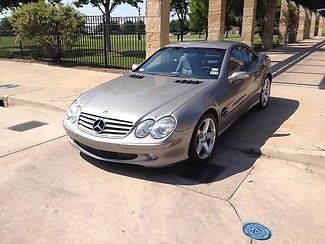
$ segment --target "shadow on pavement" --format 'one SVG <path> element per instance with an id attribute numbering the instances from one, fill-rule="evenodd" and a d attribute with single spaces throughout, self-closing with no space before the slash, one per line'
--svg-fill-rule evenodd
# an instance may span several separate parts
<path id="1" fill-rule="evenodd" d="M 319 89 L 324 90 L 325 90 L 325 75 L 324 75 L 322 80 L 319 85 Z"/>
<path id="2" fill-rule="evenodd" d="M 325 44 L 325 40 L 324 40 L 308 48 L 302 46 L 306 43 L 299 43 L 296 45 L 302 45 L 301 47 L 297 46 L 289 47 L 291 46 L 286 46 L 285 49 L 272 50 L 272 52 L 276 53 L 280 53 L 285 54 L 283 53 L 289 54 L 293 54 L 292 56 L 284 60 L 279 62 L 271 67 L 271 70 L 273 74 L 274 78 L 278 76 L 294 66 L 301 61 L 310 55 L 315 52 L 323 51 L 325 51 L 321 49 L 324 44 Z"/>
<path id="3" fill-rule="evenodd" d="M 261 111 L 253 108 L 244 115 L 238 120 L 221 136 L 217 145 L 217 149 L 215 154 L 208 165 L 194 166 L 187 163 L 186 161 L 169 167 L 163 168 L 152 169 L 139 166 L 121 164 L 117 164 L 96 160 L 81 153 L 81 157 L 88 162 L 97 167 L 108 172 L 149 181 L 175 185 L 196 185 L 218 181 L 249 170 L 254 164 L 259 155 L 248 155 L 238 151 L 227 149 L 222 145 L 226 142 L 233 141 L 253 144 L 261 148 L 270 137 L 277 137 L 288 136 L 288 134 L 274 134 L 278 129 L 299 107 L 299 101 L 280 98 L 271 98 L 269 106 L 266 110 Z"/>

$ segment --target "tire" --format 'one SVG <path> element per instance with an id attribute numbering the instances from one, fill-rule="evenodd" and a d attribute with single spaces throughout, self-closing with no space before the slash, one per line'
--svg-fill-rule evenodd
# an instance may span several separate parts
<path id="1" fill-rule="evenodd" d="M 207 163 L 213 154 L 214 152 L 217 139 L 217 124 L 215 116 L 210 113 L 206 113 L 208 114 L 203 115 L 197 124 L 194 130 L 191 140 L 189 151 L 189 162 L 195 164 L 200 164 Z M 207 127 L 204 126 L 209 126 Z"/>
<path id="2" fill-rule="evenodd" d="M 261 88 L 261 90 L 258 104 L 257 105 L 258 108 L 260 109 L 264 109 L 268 106 L 270 98 L 271 88 L 271 82 L 270 77 L 267 76 L 265 79 Z"/>

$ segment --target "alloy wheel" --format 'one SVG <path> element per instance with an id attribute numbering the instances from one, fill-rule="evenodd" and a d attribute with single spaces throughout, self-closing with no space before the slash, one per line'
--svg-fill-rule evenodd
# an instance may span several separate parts
<path id="1" fill-rule="evenodd" d="M 216 139 L 216 126 L 214 121 L 210 118 L 205 118 L 201 123 L 198 128 L 196 139 L 196 145 L 195 147 L 197 156 L 201 159 L 206 159 L 209 157 L 213 150 Z"/>
<path id="2" fill-rule="evenodd" d="M 270 80 L 267 78 L 264 83 L 261 94 L 261 101 L 263 106 L 266 106 L 268 103 L 270 95 L 270 89 L 271 87 Z"/>

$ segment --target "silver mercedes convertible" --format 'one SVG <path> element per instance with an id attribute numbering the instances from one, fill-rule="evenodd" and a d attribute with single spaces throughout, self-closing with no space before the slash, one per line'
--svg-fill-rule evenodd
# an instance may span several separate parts
<path id="1" fill-rule="evenodd" d="M 187 42 L 166 46 L 158 51 L 140 65 L 135 65 L 132 72 L 94 88 L 82 95 L 72 103 L 67 112 L 63 124 L 72 145 L 85 154 L 96 159 L 112 162 L 142 165 L 146 167 L 161 167 L 185 160 L 195 163 L 203 163 L 208 161 L 213 154 L 217 138 L 241 115 L 254 106 L 263 109 L 267 107 L 269 101 L 272 78 L 270 70 L 270 58 L 266 55 L 258 55 L 251 48 L 244 44 L 231 42 Z"/>

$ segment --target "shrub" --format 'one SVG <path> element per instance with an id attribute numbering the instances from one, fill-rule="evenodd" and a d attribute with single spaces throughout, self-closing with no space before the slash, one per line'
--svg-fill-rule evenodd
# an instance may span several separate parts
<path id="1" fill-rule="evenodd" d="M 83 31 L 85 23 L 83 16 L 70 6 L 65 6 L 61 4 L 52 5 L 41 1 L 40 2 L 23 5 L 13 12 L 12 16 L 10 17 L 10 21 L 12 24 L 17 35 L 17 41 L 22 41 L 28 44 L 38 44 L 42 46 L 46 55 L 50 57 L 53 61 L 61 61 L 61 59 L 65 53 L 70 51 L 74 44 L 78 41 L 80 33 Z"/>

